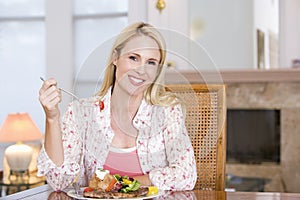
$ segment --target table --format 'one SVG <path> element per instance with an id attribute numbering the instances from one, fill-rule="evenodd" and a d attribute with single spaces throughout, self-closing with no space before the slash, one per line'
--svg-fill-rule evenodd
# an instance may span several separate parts
<path id="1" fill-rule="evenodd" d="M 31 175 L 32 176 L 30 176 L 26 178 L 19 178 L 13 179 L 11 180 L 7 178 L 3 179 L 0 179 L 0 192 L 1 190 L 0 197 L 3 189 L 4 190 L 6 195 L 9 194 L 10 194 L 31 188 L 37 186 L 43 185 L 47 182 L 46 181 L 45 177 L 39 177 Z"/>
<path id="2" fill-rule="evenodd" d="M 252 177 L 244 177 L 232 175 L 227 174 L 226 177 L 226 188 L 234 189 L 236 191 L 255 192 L 264 192 L 264 188 L 266 184 L 270 181 L 269 179 Z"/>
<path id="3" fill-rule="evenodd" d="M 281 193 L 259 192 L 236 192 L 214 191 L 204 191 L 197 190 L 193 191 L 172 192 L 168 192 L 162 197 L 154 198 L 153 200 L 177 199 L 180 200 L 200 200 L 204 199 L 223 200 L 266 200 L 293 200 L 300 199 L 300 193 Z M 27 190 L 17 193 L 4 197 L 0 198 L 4 200 L 7 199 L 11 200 L 12 199 L 32 200 L 35 199 L 42 200 L 46 199 L 51 200 L 60 199 L 69 200 L 73 200 L 73 198 L 68 197 L 65 192 L 61 192 L 57 193 L 48 185 L 44 185 L 31 189 Z"/>

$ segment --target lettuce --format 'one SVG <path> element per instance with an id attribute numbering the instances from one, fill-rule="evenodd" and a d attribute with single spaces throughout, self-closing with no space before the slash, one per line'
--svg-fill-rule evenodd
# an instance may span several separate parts
<path id="1" fill-rule="evenodd" d="M 140 183 L 136 180 L 135 180 L 126 187 L 121 189 L 121 192 L 126 193 L 135 191 L 139 189 L 140 187 Z"/>

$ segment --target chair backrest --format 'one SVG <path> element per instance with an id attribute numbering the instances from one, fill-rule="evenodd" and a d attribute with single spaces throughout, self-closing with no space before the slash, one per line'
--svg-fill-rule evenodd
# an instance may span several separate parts
<path id="1" fill-rule="evenodd" d="M 197 166 L 197 182 L 194 189 L 203 190 L 210 190 L 223 191 L 225 188 L 225 175 L 226 153 L 226 113 L 225 90 L 225 85 L 188 84 L 176 84 L 172 85 L 167 85 L 167 90 L 174 92 L 185 102 L 186 114 L 186 119 L 185 123 L 194 149 Z"/>

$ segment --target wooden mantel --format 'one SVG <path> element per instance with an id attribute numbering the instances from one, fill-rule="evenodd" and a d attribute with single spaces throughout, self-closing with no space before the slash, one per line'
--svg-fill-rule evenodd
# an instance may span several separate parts
<path id="1" fill-rule="evenodd" d="M 211 71 L 182 71 L 170 70 L 168 69 L 166 73 L 166 83 L 184 83 L 184 79 L 189 81 L 189 83 L 225 83 L 258 82 L 300 82 L 300 69 L 283 69 L 261 70 L 256 70 L 252 69 L 246 70 L 233 70 Z"/>

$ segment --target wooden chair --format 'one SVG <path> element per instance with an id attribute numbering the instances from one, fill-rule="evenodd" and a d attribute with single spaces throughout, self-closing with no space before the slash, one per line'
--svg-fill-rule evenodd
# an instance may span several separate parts
<path id="1" fill-rule="evenodd" d="M 185 102 L 186 114 L 186 126 L 193 146 L 197 165 L 197 182 L 194 189 L 223 191 L 225 188 L 225 175 L 226 153 L 226 134 L 225 130 L 226 114 L 225 89 L 225 85 L 185 84 L 187 85 L 176 84 L 172 85 L 167 85 L 167 90 L 174 92 Z"/>

